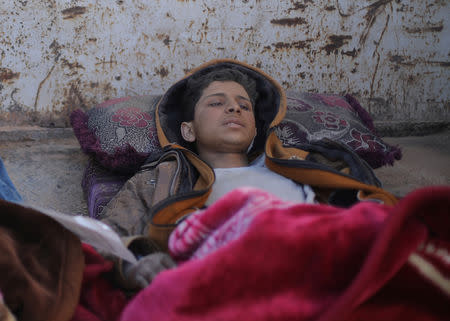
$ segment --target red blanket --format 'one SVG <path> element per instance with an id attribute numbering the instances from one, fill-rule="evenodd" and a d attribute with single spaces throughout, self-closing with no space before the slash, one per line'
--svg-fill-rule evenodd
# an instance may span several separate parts
<path id="1" fill-rule="evenodd" d="M 71 321 L 113 321 L 118 319 L 127 302 L 127 299 L 122 291 L 114 287 L 112 283 L 108 280 L 107 275 L 111 272 L 113 263 L 106 260 L 89 245 L 83 243 L 83 250 L 85 257 L 85 262 L 86 266 L 83 273 L 83 278 L 80 299 Z"/>
<path id="2" fill-rule="evenodd" d="M 262 191 L 253 189 L 235 190 L 207 209 L 188 218 L 171 236 L 170 247 L 173 254 L 182 263 L 178 268 L 161 273 L 148 288 L 142 291 L 126 306 L 121 321 L 156 320 L 389 320 L 443 320 L 448 318 L 447 308 L 450 304 L 450 231 L 450 187 L 435 187 L 414 191 L 393 208 L 374 203 L 360 203 L 348 209 L 317 205 L 307 205 L 282 202 Z"/>

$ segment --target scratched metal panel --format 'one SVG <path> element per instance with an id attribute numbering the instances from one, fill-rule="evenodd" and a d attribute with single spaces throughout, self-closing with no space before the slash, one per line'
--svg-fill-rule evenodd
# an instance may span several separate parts
<path id="1" fill-rule="evenodd" d="M 258 66 L 278 80 L 287 89 L 344 94 L 350 93 L 357 97 L 377 120 L 405 120 L 436 121 L 449 120 L 449 78 L 450 36 L 449 24 L 450 8 L 449 1 L 393 0 L 364 1 L 342 0 L 333 1 L 317 0 L 292 1 L 262 0 L 121 1 L 102 0 L 70 1 L 55 0 L 45 1 L 16 1 L 0 0 L 0 124 L 28 122 L 46 125 L 67 126 L 69 112 L 78 107 L 87 108 L 109 98 L 162 92 L 196 65 L 214 58 L 235 58 Z"/>

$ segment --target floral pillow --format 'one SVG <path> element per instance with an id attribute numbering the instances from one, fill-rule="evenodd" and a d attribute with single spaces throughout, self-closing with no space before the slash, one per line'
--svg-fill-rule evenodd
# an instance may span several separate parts
<path id="1" fill-rule="evenodd" d="M 392 165 L 394 161 L 401 159 L 401 152 L 399 148 L 387 144 L 376 134 L 371 116 L 362 108 L 356 99 L 349 95 L 344 96 L 296 92 L 287 92 L 287 113 L 281 124 L 275 129 L 277 135 L 284 145 L 291 146 L 301 143 L 307 143 L 317 141 L 326 138 L 345 144 L 362 158 L 374 169 L 388 164 Z"/>
<path id="2" fill-rule="evenodd" d="M 161 151 L 157 136 L 154 115 L 154 110 L 160 97 L 155 95 L 147 95 L 149 96 L 127 97 L 107 101 L 86 111 L 78 109 L 73 112 L 70 117 L 73 129 L 83 151 L 94 156 L 97 161 L 106 168 L 119 172 L 126 173 L 134 173 L 152 152 Z"/>

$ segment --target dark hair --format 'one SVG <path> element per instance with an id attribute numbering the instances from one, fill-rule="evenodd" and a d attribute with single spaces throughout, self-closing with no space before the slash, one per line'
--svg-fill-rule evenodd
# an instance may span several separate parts
<path id="1" fill-rule="evenodd" d="M 187 80 L 186 87 L 183 99 L 184 107 L 184 121 L 190 121 L 194 119 L 195 106 L 203 93 L 204 89 L 208 87 L 213 81 L 233 81 L 239 83 L 246 91 L 249 97 L 253 107 L 255 107 L 255 102 L 257 98 L 256 83 L 253 79 L 235 68 L 228 67 L 226 68 L 214 69 L 207 73 L 194 74 Z"/>

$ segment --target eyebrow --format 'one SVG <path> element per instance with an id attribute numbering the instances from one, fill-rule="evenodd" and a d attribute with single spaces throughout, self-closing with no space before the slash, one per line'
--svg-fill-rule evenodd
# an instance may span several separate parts
<path id="1" fill-rule="evenodd" d="M 223 93 L 215 93 L 210 95 L 209 95 L 205 97 L 205 99 L 210 97 L 215 96 L 225 97 L 226 95 Z M 237 97 L 241 99 L 245 100 L 249 102 L 251 102 L 250 99 L 247 98 L 243 96 L 239 95 Z"/>

